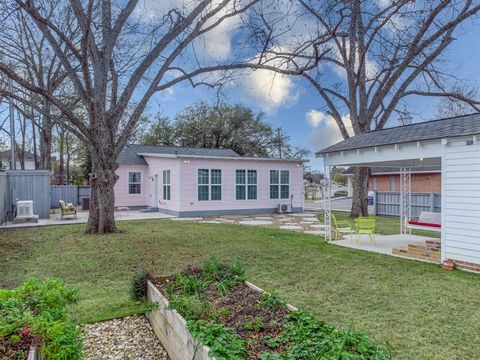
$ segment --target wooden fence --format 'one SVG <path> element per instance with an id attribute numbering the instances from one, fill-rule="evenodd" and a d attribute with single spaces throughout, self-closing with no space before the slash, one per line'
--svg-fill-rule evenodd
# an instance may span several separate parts
<path id="1" fill-rule="evenodd" d="M 81 205 L 83 198 L 90 198 L 90 186 L 65 185 L 50 185 L 50 208 L 59 208 L 59 200 L 63 200 L 67 203 L 71 203 L 75 205 Z"/>
<path id="2" fill-rule="evenodd" d="M 412 217 L 418 217 L 422 211 L 435 212 L 441 212 L 441 193 L 411 193 L 411 211 Z M 396 216 L 400 216 L 400 192 L 376 192 L 376 202 L 375 206 L 377 215 Z"/>

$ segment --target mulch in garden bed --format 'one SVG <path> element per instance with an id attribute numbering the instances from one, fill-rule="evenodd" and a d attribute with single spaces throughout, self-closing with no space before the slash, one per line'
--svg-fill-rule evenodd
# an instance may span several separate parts
<path id="1" fill-rule="evenodd" d="M 27 359 L 30 348 L 34 346 L 38 346 L 41 344 L 41 340 L 39 336 L 31 334 L 29 329 L 25 328 L 19 335 L 18 333 L 18 338 L 12 339 L 12 337 L 5 339 L 0 339 L 0 359 L 5 360 L 22 360 Z"/>
<path id="2" fill-rule="evenodd" d="M 205 298 L 210 304 L 211 309 L 219 314 L 219 321 L 225 326 L 230 328 L 246 342 L 249 353 L 248 359 L 258 359 L 260 354 L 267 351 L 282 351 L 281 346 L 273 349 L 267 345 L 267 340 L 275 337 L 280 334 L 285 316 L 290 311 L 284 306 L 273 309 L 269 309 L 259 306 L 262 293 L 244 284 L 240 284 L 229 291 L 226 295 L 222 295 L 215 286 L 211 286 L 204 292 Z M 164 296 L 168 298 L 165 289 L 168 284 L 175 279 L 173 275 L 172 277 L 154 278 L 153 281 L 156 287 L 161 291 Z"/>

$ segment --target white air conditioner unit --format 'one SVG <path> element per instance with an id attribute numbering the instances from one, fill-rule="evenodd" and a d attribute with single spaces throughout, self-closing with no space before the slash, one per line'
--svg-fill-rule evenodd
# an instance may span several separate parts
<path id="1" fill-rule="evenodd" d="M 28 200 L 24 201 L 17 201 L 17 218 L 31 218 L 34 216 L 33 211 L 33 201 L 31 200 Z"/>
<path id="2" fill-rule="evenodd" d="M 292 205 L 290 204 L 283 204 L 279 203 L 277 208 L 277 212 L 280 213 L 291 213 L 292 211 Z"/>

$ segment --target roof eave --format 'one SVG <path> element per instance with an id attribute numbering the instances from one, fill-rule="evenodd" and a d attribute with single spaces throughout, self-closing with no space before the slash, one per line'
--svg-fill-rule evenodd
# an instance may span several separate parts
<path id="1" fill-rule="evenodd" d="M 290 159 L 268 158 L 245 157 L 239 156 L 220 156 L 198 155 L 181 155 L 167 154 L 145 153 L 138 153 L 139 156 L 146 157 L 171 158 L 207 159 L 226 160 L 235 160 L 239 161 L 243 160 L 264 161 L 289 162 L 307 162 L 310 160 L 304 159 Z"/>

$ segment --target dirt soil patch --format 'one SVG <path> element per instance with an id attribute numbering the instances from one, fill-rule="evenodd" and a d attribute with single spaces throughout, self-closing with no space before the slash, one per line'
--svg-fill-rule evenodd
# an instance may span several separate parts
<path id="1" fill-rule="evenodd" d="M 273 309 L 263 308 L 260 304 L 261 293 L 244 284 L 239 284 L 225 295 L 222 295 L 215 286 L 210 286 L 204 293 L 205 298 L 211 306 L 211 309 L 219 314 L 219 322 L 225 326 L 232 329 L 240 338 L 246 342 L 249 353 L 248 360 L 258 359 L 260 354 L 267 351 L 282 351 L 281 347 L 273 349 L 267 345 L 267 340 L 274 337 L 278 336 L 282 330 L 284 319 L 289 310 L 284 306 Z M 166 288 L 171 281 L 174 281 L 174 277 L 164 277 L 162 278 L 153 279 L 153 282 L 165 297 L 167 297 Z"/>

